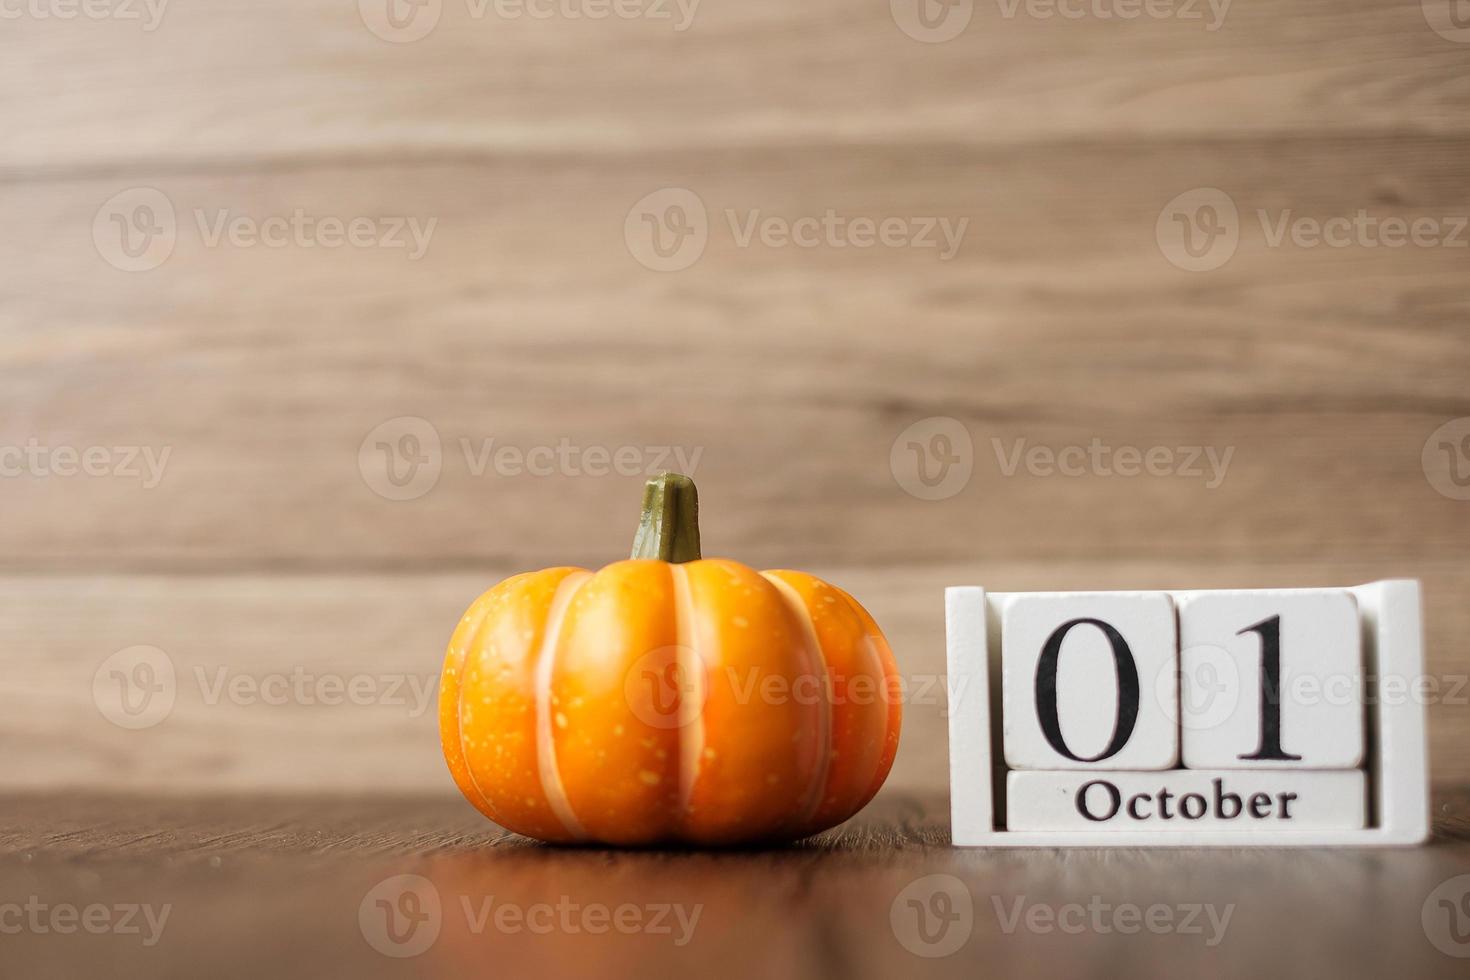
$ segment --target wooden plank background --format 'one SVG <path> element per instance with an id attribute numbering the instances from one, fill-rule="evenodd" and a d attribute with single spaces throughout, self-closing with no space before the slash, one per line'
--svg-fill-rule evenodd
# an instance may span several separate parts
<path id="1" fill-rule="evenodd" d="M 207 704 L 194 672 L 433 678 L 449 628 L 472 596 L 504 574 L 546 564 L 607 562 L 627 549 L 641 476 L 477 474 L 480 447 L 674 447 L 697 456 L 709 553 L 826 572 L 873 608 L 912 679 L 942 672 L 941 587 L 975 583 L 1003 589 L 1351 584 L 1394 575 L 1426 580 L 1431 669 L 1446 696 L 1431 707 L 1435 778 L 1453 782 L 1466 774 L 1470 503 L 1445 496 L 1449 458 L 1421 458 L 1431 432 L 1470 413 L 1470 298 L 1466 248 L 1271 245 L 1256 214 L 1462 219 L 1470 213 L 1470 47 L 1434 33 L 1419 2 L 1288 0 L 1232 5 L 1218 31 L 1196 21 L 1005 18 L 997 5 L 976 4 L 970 29 L 944 45 L 909 39 L 879 0 L 704 0 L 686 32 L 658 20 L 475 19 L 457 2 L 423 41 L 391 45 L 369 32 L 354 4 L 321 0 L 174 0 L 153 32 L 129 22 L 17 18 L 0 40 L 0 445 L 168 451 L 161 480 L 26 473 L 0 479 L 0 690 L 6 693 L 0 787 L 451 789 L 437 756 L 432 716 L 393 706 Z M 848 216 L 968 220 L 960 250 L 740 247 L 724 215 L 821 216 L 829 209 Z M 317 218 L 404 216 L 437 223 L 427 251 L 209 246 L 195 215 L 290 216 L 297 208 Z M 1045 446 L 1205 447 L 1233 455 L 1218 487 L 1193 477 L 1007 474 L 996 455 L 1020 441 Z M 102 719 L 92 698 L 92 674 L 117 649 L 159 646 L 179 670 L 178 705 L 162 725 L 129 733 Z M 635 201 L 674 186 L 694 190 L 710 213 L 709 247 L 689 269 L 657 273 L 638 264 L 623 231 Z M 1171 265 L 1154 234 L 1161 210 L 1180 192 L 1221 188 L 1240 210 L 1240 249 L 1221 269 L 1193 274 Z M 176 210 L 178 242 L 167 262 L 146 273 L 114 269 L 92 236 L 100 208 L 131 188 L 157 188 Z M 951 417 L 973 437 L 973 476 L 951 499 L 920 501 L 894 477 L 889 450 L 912 422 Z M 414 500 L 390 501 L 358 452 L 370 431 L 405 416 L 427 420 L 440 439 L 438 483 Z M 942 701 L 912 706 L 892 786 L 944 791 L 943 709 Z"/>

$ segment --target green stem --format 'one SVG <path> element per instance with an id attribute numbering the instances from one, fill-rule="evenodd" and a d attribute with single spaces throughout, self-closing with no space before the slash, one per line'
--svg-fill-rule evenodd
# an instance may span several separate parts
<path id="1" fill-rule="evenodd" d="M 697 492 L 693 481 L 689 477 L 674 473 L 664 473 L 647 481 L 643 498 L 642 515 L 631 553 L 632 559 L 655 559 L 676 563 L 700 560 L 700 545 Z"/>

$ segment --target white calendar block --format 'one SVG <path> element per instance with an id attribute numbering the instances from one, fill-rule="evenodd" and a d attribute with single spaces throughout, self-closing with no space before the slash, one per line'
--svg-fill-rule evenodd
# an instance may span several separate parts
<path id="1" fill-rule="evenodd" d="M 1353 595 L 1345 590 L 1214 591 L 1182 594 L 1177 599 L 1180 620 L 1182 753 L 1184 767 L 1195 769 L 1352 769 L 1361 766 L 1364 755 L 1364 678 L 1359 609 Z"/>
<path id="2" fill-rule="evenodd" d="M 1291 771 L 1179 770 L 1159 772 L 1010 772 L 1007 780 L 1008 829 L 1014 831 L 1136 831 L 1153 833 L 1236 832 L 1246 839 L 1254 831 L 1351 830 L 1365 828 L 1367 796 L 1364 774 L 1360 771 Z"/>
<path id="3" fill-rule="evenodd" d="M 1146 651 L 1155 647 L 1129 618 L 1143 611 L 1124 608 L 1116 594 L 997 594 L 974 586 L 946 589 L 952 839 L 956 846 L 1019 847 L 1294 847 L 1411 845 L 1425 842 L 1430 830 L 1425 704 L 1422 698 L 1385 696 L 1368 706 L 1360 769 L 1156 769 L 1148 767 L 1037 770 L 1011 764 L 1009 743 L 1029 725 L 1036 736 L 1036 690 L 1027 691 L 1018 681 L 1033 670 L 1049 635 L 1035 639 L 1050 621 L 1053 630 L 1080 615 L 1114 622 L 1117 633 Z M 1298 597 L 1324 617 L 1330 604 L 1320 598 L 1346 592 L 1353 600 L 1363 682 L 1369 689 L 1405 691 L 1424 671 L 1420 584 L 1394 579 L 1341 590 L 1288 590 L 1270 594 L 1275 605 L 1230 632 L 1257 638 L 1256 655 L 1261 657 L 1261 622 L 1280 613 L 1284 625 Z M 1113 740 L 1106 723 L 1087 732 L 1068 728 L 1063 737 L 1072 754 L 1084 755 Z M 1092 698 L 1114 708 L 1120 680 L 1094 676 Z M 1028 658 L 1002 648 L 1006 632 L 1031 636 L 1038 649 Z M 1062 728 L 1071 666 L 1058 666 L 1058 728 Z M 1176 590 L 1165 594 L 1171 608 L 1211 594 Z M 1296 754 L 1290 726 L 1282 730 L 1283 748 Z M 1145 680 L 1139 671 L 1139 719 L 1143 718 Z M 1339 657 L 1344 644 L 1336 646 L 1311 657 Z M 1157 610 L 1157 594 L 1147 594 L 1141 607 Z M 1076 652 L 1069 646 L 1057 656 L 1064 665 Z M 1086 814 L 1077 811 L 1077 796 L 1085 791 Z M 1240 595 L 1224 596 L 1238 614 Z M 1292 630 L 1282 630 L 1282 643 L 1294 643 Z M 1341 604 L 1329 617 L 1340 624 Z M 1168 726 L 1175 731 L 1179 715 L 1173 714 Z"/>
<path id="4" fill-rule="evenodd" d="M 1013 595 L 1003 606 L 1001 628 L 1004 753 L 1006 763 L 1013 769 L 1075 770 L 1080 769 L 1123 770 L 1166 769 L 1175 766 L 1179 758 L 1177 625 L 1174 607 L 1167 593 L 1042 593 Z"/>

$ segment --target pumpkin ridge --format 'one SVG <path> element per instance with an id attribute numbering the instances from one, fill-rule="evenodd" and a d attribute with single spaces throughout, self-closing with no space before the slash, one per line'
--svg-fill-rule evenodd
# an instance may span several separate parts
<path id="1" fill-rule="evenodd" d="M 702 715 L 706 660 L 699 650 L 698 619 L 687 569 L 680 563 L 669 564 L 673 592 L 676 644 L 679 672 L 692 685 L 697 685 L 697 692 L 691 699 L 687 690 L 680 690 L 679 714 L 676 732 L 679 764 L 677 828 L 682 835 L 687 832 L 694 788 L 702 767 L 701 761 L 707 738 Z"/>
<path id="2" fill-rule="evenodd" d="M 821 676 L 820 696 L 815 699 L 813 706 L 818 715 L 817 729 L 819 740 L 817 748 L 817 766 L 799 812 L 792 821 L 795 827 L 804 827 L 812 821 L 824 801 L 830 776 L 834 718 L 830 698 L 830 678 L 825 655 L 809 609 L 801 594 L 789 583 L 770 573 L 760 572 L 761 576 L 771 583 L 798 621 L 812 674 Z"/>
<path id="3" fill-rule="evenodd" d="M 868 611 L 850 594 L 836 585 L 832 587 L 860 618 L 865 628 L 865 645 L 875 659 L 884 682 L 884 696 L 888 701 L 888 722 L 885 734 L 886 743 L 877 763 L 869 788 L 859 802 L 857 810 L 867 805 L 886 781 L 896 755 L 898 735 L 901 731 L 902 717 L 902 688 L 898 681 L 897 664 L 885 637 Z"/>
<path id="4" fill-rule="evenodd" d="M 541 787 L 553 815 L 561 824 L 566 833 L 578 840 L 586 840 L 589 836 L 571 808 L 556 760 L 551 703 L 556 651 L 567 612 L 581 587 L 594 577 L 590 571 L 580 570 L 569 575 L 559 583 L 548 612 L 535 662 L 536 755 Z"/>

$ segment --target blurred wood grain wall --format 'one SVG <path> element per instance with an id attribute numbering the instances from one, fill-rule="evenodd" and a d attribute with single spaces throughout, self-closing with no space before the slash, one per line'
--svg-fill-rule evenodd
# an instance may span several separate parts
<path id="1" fill-rule="evenodd" d="M 31 452 L 0 481 L 0 612 L 5 700 L 0 786 L 451 789 L 413 683 L 432 684 L 447 633 L 468 600 L 503 574 L 548 564 L 603 562 L 626 551 L 642 475 L 669 448 L 698 461 L 707 552 L 828 573 L 874 609 L 913 679 L 943 672 L 941 587 L 969 582 L 1002 589 L 1350 584 L 1395 575 L 1427 582 L 1435 777 L 1467 774 L 1470 501 L 1459 499 L 1453 449 L 1470 406 L 1470 232 L 1470 98 L 1470 32 L 1445 29 L 1438 0 L 1269 0 L 1177 17 L 1038 17 L 1005 3 L 959 3 L 969 26 L 944 44 L 906 35 L 904 0 L 702 0 L 685 31 L 671 3 L 635 18 L 513 17 L 446 0 L 426 37 L 396 44 L 376 0 L 171 0 L 158 21 L 17 16 L 0 35 L 0 446 Z M 958 249 L 741 241 L 750 221 L 825 217 L 966 223 Z M 100 712 L 93 679 L 110 655 L 142 644 L 164 651 L 176 672 L 176 704 L 159 724 L 127 731 Z M 1017 448 L 1210 449 L 1230 464 L 1219 475 L 1069 475 L 1008 464 Z M 426 249 L 212 240 L 213 230 L 299 215 L 312 221 L 403 218 L 432 229 Z M 639 201 L 673 201 L 671 188 L 692 191 L 707 219 L 704 253 L 679 271 L 650 270 Z M 921 500 L 898 436 L 932 417 L 969 438 L 969 478 L 945 500 Z M 1171 239 L 1170 202 L 1199 188 L 1236 208 L 1234 255 L 1201 272 Z M 280 705 L 218 693 L 218 678 L 374 677 L 375 703 L 335 705 L 293 695 Z M 942 698 L 912 705 L 893 786 L 944 790 Z M 1434 242 L 1317 244 L 1275 230 L 1361 214 L 1436 229 Z M 176 241 L 163 262 L 159 250 L 129 257 L 121 240 L 164 221 Z M 514 454 L 561 452 L 550 476 L 515 471 Z M 595 475 L 597 452 L 626 449 L 624 474 Z M 91 477 L 56 449 L 95 450 Z"/>

